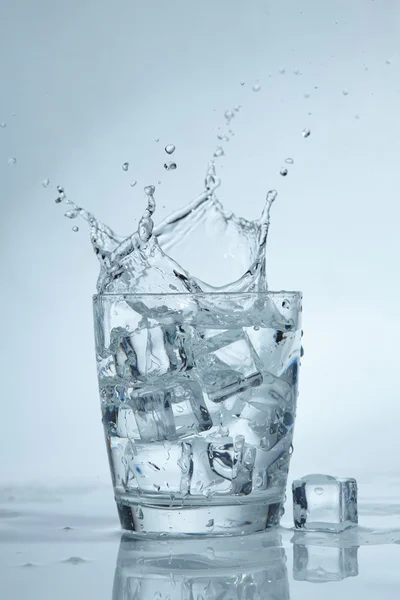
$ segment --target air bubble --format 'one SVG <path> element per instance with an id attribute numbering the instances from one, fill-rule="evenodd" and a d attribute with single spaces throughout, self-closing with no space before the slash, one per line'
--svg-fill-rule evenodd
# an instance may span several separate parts
<path id="1" fill-rule="evenodd" d="M 175 145 L 171 144 L 169 144 L 165 146 L 165 152 L 168 154 L 173 154 L 176 148 Z"/>
<path id="2" fill-rule="evenodd" d="M 316 487 L 314 490 L 314 492 L 318 495 L 323 495 L 324 491 L 322 487 Z"/>
<path id="3" fill-rule="evenodd" d="M 304 138 L 308 138 L 311 134 L 311 133 L 310 129 L 306 128 L 307 129 L 303 129 L 302 134 Z"/>
<path id="4" fill-rule="evenodd" d="M 280 171 L 280 175 L 283 176 L 287 176 L 288 172 L 289 171 L 285 168 L 281 168 Z"/>
<path id="5" fill-rule="evenodd" d="M 301 346 L 300 355 L 300 357 L 303 357 L 304 355 L 304 350 L 303 346 Z"/>
<path id="6" fill-rule="evenodd" d="M 167 170 L 175 170 L 177 168 L 177 164 L 174 162 L 164 163 L 164 168 Z"/>

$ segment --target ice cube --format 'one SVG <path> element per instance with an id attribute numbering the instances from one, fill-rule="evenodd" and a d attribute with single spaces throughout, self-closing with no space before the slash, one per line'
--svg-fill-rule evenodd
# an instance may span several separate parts
<path id="1" fill-rule="evenodd" d="M 273 329 L 260 328 L 256 329 L 249 327 L 246 331 L 250 339 L 257 354 L 264 365 L 268 365 L 268 371 L 274 375 L 280 377 L 284 375 L 290 369 L 292 365 L 295 365 L 292 370 L 296 367 L 300 359 L 301 343 L 301 331 Z"/>
<path id="2" fill-rule="evenodd" d="M 262 383 L 261 364 L 247 334 L 242 330 L 229 330 L 207 337 L 208 333 L 197 339 L 194 347 L 196 370 L 202 385 L 210 400 L 214 402 L 220 402 L 250 387 L 256 387 Z"/>
<path id="3" fill-rule="evenodd" d="M 315 582 L 323 582 L 338 581 L 350 577 L 358 575 L 358 560 L 357 555 L 358 547 L 332 547 L 316 545 L 306 545 L 295 543 L 293 545 L 293 580 Z"/>
<path id="4" fill-rule="evenodd" d="M 136 389 L 130 396 L 128 400 L 128 404 L 133 410 L 141 440 L 147 442 L 151 442 L 176 439 L 177 436 L 176 431 L 174 415 L 172 409 L 171 390 L 167 389 L 158 389 L 147 386 L 143 389 Z"/>
<path id="5" fill-rule="evenodd" d="M 176 432 L 179 437 L 190 434 L 209 430 L 213 426 L 213 422 L 205 403 L 201 387 L 197 381 L 182 378 L 174 380 L 174 384 L 171 390 L 172 408 L 175 420 Z"/>
<path id="6" fill-rule="evenodd" d="M 296 529 L 305 529 L 313 531 L 328 531 L 339 532 L 358 523 L 357 500 L 357 484 L 354 478 L 337 478 L 326 475 L 315 474 L 306 476 L 293 482 L 292 486 L 294 509 L 294 521 Z"/>
<path id="7" fill-rule="evenodd" d="M 236 436 L 234 439 L 230 437 L 222 437 L 211 442 L 201 439 L 196 439 L 191 442 L 193 464 L 190 491 L 190 495 L 216 495 L 223 494 L 246 495 L 250 493 L 252 489 L 253 468 L 255 457 L 255 449 L 244 442 L 244 436 Z"/>
<path id="8" fill-rule="evenodd" d="M 180 442 L 164 442 L 142 443 L 136 442 L 132 444 L 132 451 L 128 458 L 128 465 L 131 471 L 135 476 L 139 489 L 144 492 L 175 494 L 181 493 L 182 479 L 182 472 L 180 464 L 183 455 L 186 456 L 186 450 Z"/>

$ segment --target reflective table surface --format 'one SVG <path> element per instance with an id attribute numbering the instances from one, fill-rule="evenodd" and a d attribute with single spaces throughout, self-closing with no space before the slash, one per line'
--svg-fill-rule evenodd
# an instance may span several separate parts
<path id="1" fill-rule="evenodd" d="M 400 592 L 400 476 L 376 476 L 359 479 L 359 527 L 337 534 L 295 532 L 292 528 L 290 500 L 280 528 L 260 534 L 239 538 L 225 538 L 136 540 L 120 531 L 111 488 L 104 485 L 85 487 L 80 486 L 50 489 L 12 486 L 0 487 L 0 598 L 18 600 L 76 599 L 119 600 L 289 600 L 322 598 L 329 599 L 399 599 Z"/>

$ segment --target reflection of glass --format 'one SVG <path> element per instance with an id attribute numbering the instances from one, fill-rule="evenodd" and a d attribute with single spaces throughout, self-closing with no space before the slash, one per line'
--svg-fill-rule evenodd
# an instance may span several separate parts
<path id="1" fill-rule="evenodd" d="M 295 536 L 292 540 L 293 544 L 293 578 L 298 581 L 323 582 L 339 581 L 349 577 L 354 577 L 358 576 L 358 546 L 341 546 L 341 540 L 337 538 L 331 538 L 330 535 L 313 535 L 308 537 L 308 534 L 300 534 Z"/>
<path id="2" fill-rule="evenodd" d="M 133 539 L 127 534 L 122 536 L 116 568 L 112 600 L 277 600 L 290 600 L 285 551 L 281 544 L 281 537 L 272 531 L 261 535 L 250 535 L 239 539 L 230 537 L 221 538 L 169 540 Z"/>
<path id="3" fill-rule="evenodd" d="M 97 361 L 103 421 L 116 500 L 122 527 L 144 535 L 179 534 L 221 535 L 253 533 L 278 524 L 283 508 L 296 409 L 297 387 L 301 342 L 301 294 L 297 292 L 246 293 L 138 294 L 106 294 L 95 296 L 94 307 Z"/>

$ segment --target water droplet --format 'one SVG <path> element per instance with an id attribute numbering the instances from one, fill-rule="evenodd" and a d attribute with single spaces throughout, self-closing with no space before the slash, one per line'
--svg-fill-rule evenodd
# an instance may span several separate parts
<path id="1" fill-rule="evenodd" d="M 63 562 L 68 564 L 77 565 L 87 562 L 86 561 L 86 560 L 80 557 L 71 557 L 67 559 L 61 562 Z"/>
<path id="2" fill-rule="evenodd" d="M 161 180 L 158 180 L 158 185 L 161 185 Z"/>
<path id="3" fill-rule="evenodd" d="M 61 186 L 57 186 L 57 190 L 60 196 L 61 201 L 65 199 L 66 197 L 66 195 L 63 187 Z"/>
<path id="4" fill-rule="evenodd" d="M 137 181 L 135 180 L 131 182 L 130 185 L 132 187 L 136 186 L 137 185 Z"/>
<path id="5" fill-rule="evenodd" d="M 294 448 L 293 444 L 291 444 L 289 450 L 289 456 L 291 456 L 294 452 Z"/>
<path id="6" fill-rule="evenodd" d="M 153 600 L 162 600 L 162 596 L 160 592 L 156 592 L 153 597 Z"/>
<path id="7" fill-rule="evenodd" d="M 386 64 L 389 65 L 391 64 L 391 60 L 390 59 L 386 59 Z"/>
<path id="8" fill-rule="evenodd" d="M 306 128 L 307 129 L 303 129 L 302 134 L 304 138 L 308 138 L 311 134 L 311 133 L 310 129 Z"/>
<path id="9" fill-rule="evenodd" d="M 160 491 L 161 487 L 159 485 L 155 484 L 153 484 L 153 487 L 158 491 Z"/>
<path id="10" fill-rule="evenodd" d="M 11 165 L 15 165 L 17 163 L 17 159 L 14 157 L 8 159 L 8 164 Z"/>
<path id="11" fill-rule="evenodd" d="M 28 562 L 20 566 L 23 568 L 34 568 L 38 566 L 32 563 Z"/>
<path id="12" fill-rule="evenodd" d="M 224 155 L 224 151 L 222 147 L 220 146 L 218 146 L 214 153 L 214 157 L 219 157 Z"/>
<path id="13" fill-rule="evenodd" d="M 64 531 L 70 531 L 74 529 L 74 528 L 67 526 L 61 529 Z"/>
<path id="14" fill-rule="evenodd" d="M 242 87 L 243 86 L 245 85 L 245 81 L 241 81 L 240 83 Z"/>
<path id="15" fill-rule="evenodd" d="M 77 226 L 73 226 L 72 229 L 73 232 L 77 232 L 79 231 L 79 227 Z"/>
<path id="16" fill-rule="evenodd" d="M 79 215 L 80 211 L 76 209 L 72 209 L 74 210 L 67 211 L 64 216 L 70 219 L 73 219 L 77 217 Z"/>
<path id="17" fill-rule="evenodd" d="M 303 346 L 301 346 L 300 355 L 300 357 L 303 357 L 304 355 L 304 350 Z"/>
<path id="18" fill-rule="evenodd" d="M 165 148 L 165 152 L 168 154 L 173 154 L 176 148 L 173 144 L 167 144 Z"/>
<path id="19" fill-rule="evenodd" d="M 129 162 L 124 162 L 122 166 L 122 168 L 124 171 L 128 171 L 129 167 Z"/>
<path id="20" fill-rule="evenodd" d="M 155 141 L 157 143 L 160 141 L 159 138 L 156 138 Z"/>
<path id="21" fill-rule="evenodd" d="M 280 175 L 283 176 L 287 176 L 288 172 L 289 171 L 285 168 L 281 168 L 280 171 Z"/>
<path id="22" fill-rule="evenodd" d="M 299 69 L 295 69 L 293 72 L 293 74 L 297 76 L 301 74 Z"/>
<path id="23" fill-rule="evenodd" d="M 207 547 L 206 553 L 209 560 L 214 560 L 215 558 L 215 553 L 213 548 L 211 547 Z"/>
<path id="24" fill-rule="evenodd" d="M 164 166 L 165 169 L 170 171 L 171 170 L 175 170 L 177 168 L 177 164 L 174 162 L 167 162 L 169 163 L 165 163 Z"/>
<path id="25" fill-rule="evenodd" d="M 263 481 L 262 477 L 258 476 L 255 479 L 255 483 L 256 487 L 261 487 L 261 486 L 263 482 Z"/>
<path id="26" fill-rule="evenodd" d="M 61 197 L 58 197 L 55 199 L 55 203 L 58 204 L 62 202 L 62 198 Z"/>
<path id="27" fill-rule="evenodd" d="M 143 520 L 144 519 L 144 515 L 142 510 L 139 506 L 139 509 L 137 511 L 137 515 L 140 520 Z"/>
<path id="28" fill-rule="evenodd" d="M 261 89 L 261 84 L 258 82 L 257 82 L 252 86 L 252 90 L 255 92 L 259 92 Z"/>
<path id="29" fill-rule="evenodd" d="M 282 69 L 279 70 L 279 74 L 284 75 L 286 71 L 283 67 Z"/>
<path id="30" fill-rule="evenodd" d="M 291 158 L 289 157 L 285 159 L 285 163 L 289 164 L 293 164 L 294 162 L 295 161 Z"/>
<path id="31" fill-rule="evenodd" d="M 278 194 L 276 190 L 269 190 L 266 198 L 270 203 L 274 202 Z"/>
<path id="32" fill-rule="evenodd" d="M 49 178 L 45 178 L 42 182 L 42 186 L 45 188 L 47 188 L 48 187 L 50 183 L 50 179 Z"/>
<path id="33" fill-rule="evenodd" d="M 314 492 L 318 495 L 323 495 L 324 491 L 322 487 L 316 487 L 314 490 Z"/>
<path id="34" fill-rule="evenodd" d="M 7 126 L 8 125 L 4 122 L 1 122 L 0 125 L 2 128 L 6 128 Z"/>
<path id="35" fill-rule="evenodd" d="M 357 120 L 361 119 L 360 118 L 360 117 L 358 114 L 353 117 Z"/>
<path id="36" fill-rule="evenodd" d="M 236 105 L 234 108 L 235 111 L 238 112 L 241 110 L 242 106 L 240 105 Z"/>
<path id="37" fill-rule="evenodd" d="M 255 331 L 259 331 L 259 329 L 260 329 L 258 325 L 255 325 L 254 328 Z"/>
<path id="38" fill-rule="evenodd" d="M 144 187 L 144 193 L 145 191 L 146 195 L 151 196 L 154 194 L 155 190 L 155 186 L 151 185 Z"/>
<path id="39" fill-rule="evenodd" d="M 347 89 L 343 89 L 342 92 L 343 95 L 346 96 L 347 96 L 349 92 L 348 91 Z"/>
<path id="40" fill-rule="evenodd" d="M 229 109 L 230 110 L 226 110 L 224 114 L 226 120 L 229 122 L 234 118 L 234 113 L 233 111 Z"/>
<path id="41" fill-rule="evenodd" d="M 206 527 L 209 528 L 213 527 L 214 525 L 214 519 L 208 519 L 210 520 L 206 523 Z"/>

